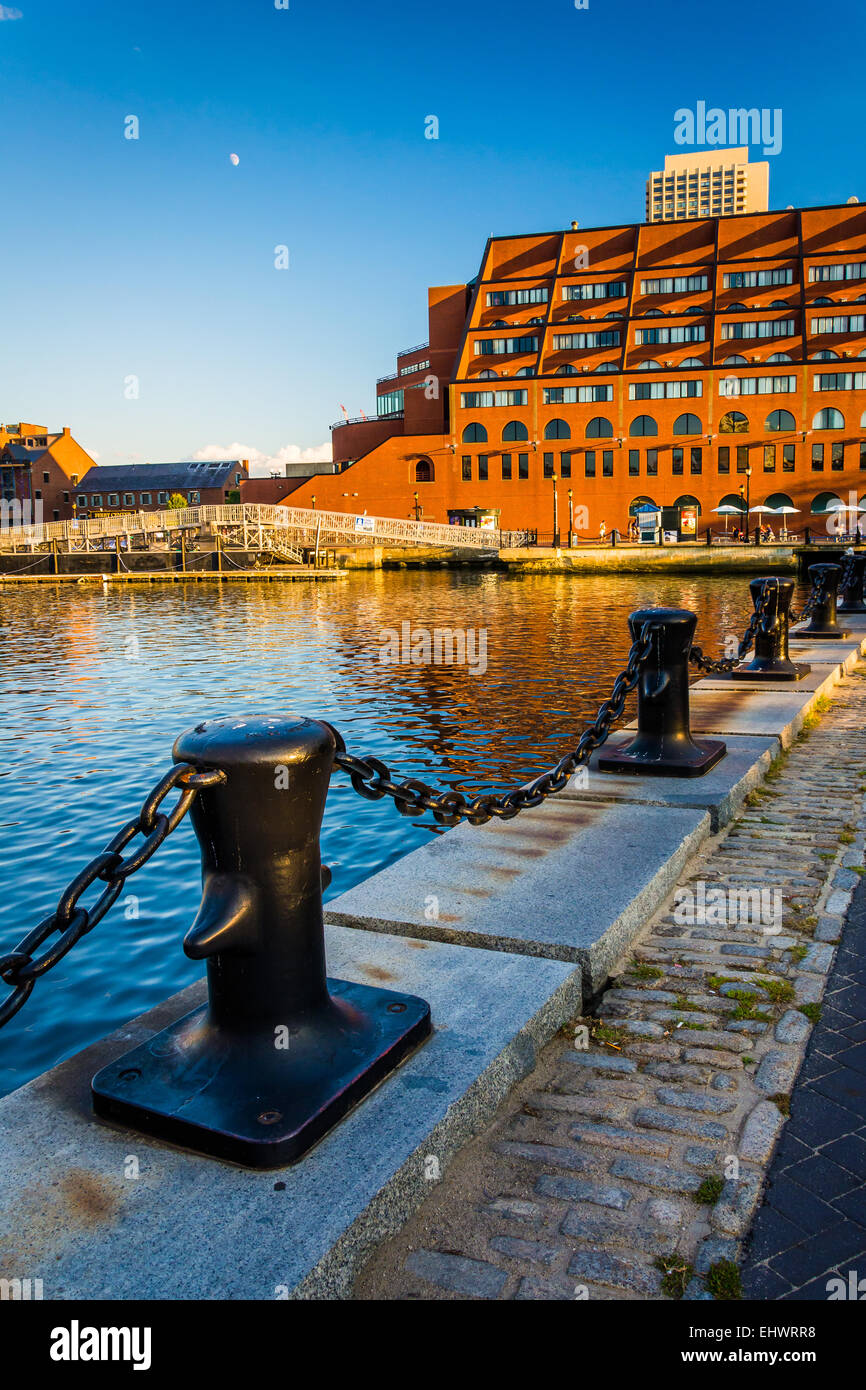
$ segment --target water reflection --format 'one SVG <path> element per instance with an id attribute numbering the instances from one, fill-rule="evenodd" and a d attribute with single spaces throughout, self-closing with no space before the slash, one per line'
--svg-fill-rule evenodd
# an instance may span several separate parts
<path id="1" fill-rule="evenodd" d="M 574 743 L 581 724 L 606 696 L 628 650 L 627 616 L 634 608 L 657 605 L 693 607 L 700 615 L 698 640 L 715 653 L 725 635 L 742 631 L 751 607 L 746 579 L 537 576 L 514 578 L 484 573 L 408 572 L 359 574 L 334 584 L 27 587 L 5 589 L 0 614 L 0 826 L 3 848 L 0 942 L 6 949 L 54 906 L 58 892 L 82 863 L 103 847 L 168 765 L 173 737 L 205 716 L 301 711 L 336 723 L 353 751 L 374 753 L 404 774 L 463 789 L 497 788 L 542 771 Z M 198 861 L 194 837 L 187 822 L 132 881 L 113 912 L 42 981 L 20 1015 L 0 1033 L 0 1090 L 8 1090 L 186 984 L 202 969 L 184 958 L 179 944 L 197 906 Z M 323 856 L 334 872 L 332 896 L 423 842 L 433 829 L 398 816 L 390 802 L 362 803 L 341 776 L 329 796 L 323 839 Z M 415 628 L 487 629 L 487 668 L 483 677 L 458 666 L 384 665 L 379 661 L 382 629 L 399 629 L 405 619 Z"/>

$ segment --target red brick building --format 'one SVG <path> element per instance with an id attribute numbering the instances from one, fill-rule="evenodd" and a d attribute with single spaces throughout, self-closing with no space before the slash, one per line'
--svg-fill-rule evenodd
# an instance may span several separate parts
<path id="1" fill-rule="evenodd" d="M 467 518 L 478 509 L 497 512 L 503 528 L 553 532 L 553 490 L 558 494 L 560 531 L 565 531 L 569 489 L 582 535 L 596 536 L 601 521 L 622 531 L 640 502 L 698 504 L 701 528 L 722 524 L 712 509 L 748 490 L 751 504 L 787 502 L 801 512 L 788 520 L 799 530 L 829 497 L 866 494 L 866 206 L 846 205 L 676 222 L 586 229 L 489 239 L 474 282 L 429 290 L 429 343 L 399 354 L 395 373 L 377 382 L 378 418 L 332 426 L 334 458 L 344 471 L 311 480 L 291 493 L 291 503 L 350 511 L 440 521 Z"/>
<path id="2" fill-rule="evenodd" d="M 0 499 L 7 504 L 14 504 L 19 518 L 25 522 L 48 522 L 72 519 L 75 490 L 80 480 L 93 466 L 93 460 L 71 435 L 70 427 L 65 427 L 59 432 L 50 432 L 43 426 L 21 422 L 0 426 Z"/>

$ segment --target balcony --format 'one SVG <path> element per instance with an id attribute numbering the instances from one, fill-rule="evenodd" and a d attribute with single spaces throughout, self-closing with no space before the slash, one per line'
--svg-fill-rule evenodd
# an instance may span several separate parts
<path id="1" fill-rule="evenodd" d="M 404 411 L 398 411 L 363 417 L 358 417 L 347 419 L 341 419 L 331 424 L 328 429 L 332 430 L 349 425 L 356 425 L 372 423 L 383 421 L 401 419 L 404 417 Z"/>

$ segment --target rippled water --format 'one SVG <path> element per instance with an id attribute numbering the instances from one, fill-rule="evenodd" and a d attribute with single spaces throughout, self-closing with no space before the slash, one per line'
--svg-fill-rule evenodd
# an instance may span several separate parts
<path id="1" fill-rule="evenodd" d="M 751 604 L 745 578 L 502 576 L 482 572 L 368 572 L 330 583 L 7 588 L 0 613 L 0 828 L 3 846 L 0 903 L 0 950 L 7 949 L 54 907 L 60 889 L 130 816 L 170 761 L 174 736 L 209 715 L 298 711 L 338 724 L 351 750 L 372 752 L 403 773 L 460 788 L 498 787 L 541 771 L 573 744 L 580 725 L 605 697 L 628 649 L 627 614 L 638 606 L 686 606 L 700 613 L 698 640 L 715 653 L 725 635 L 743 630 Z M 181 952 L 181 940 L 197 909 L 200 877 L 196 842 L 188 818 L 130 884 L 116 908 L 39 982 L 21 1013 L 0 1032 L 0 1093 L 13 1088 L 186 985 L 203 972 Z M 362 802 L 341 774 L 332 783 L 324 824 L 323 859 L 334 871 L 331 897 L 424 842 L 434 830 L 398 815 L 390 801 Z M 487 671 L 482 677 L 458 666 L 384 666 L 379 659 L 381 629 L 398 629 L 405 619 L 415 626 L 487 629 Z"/>

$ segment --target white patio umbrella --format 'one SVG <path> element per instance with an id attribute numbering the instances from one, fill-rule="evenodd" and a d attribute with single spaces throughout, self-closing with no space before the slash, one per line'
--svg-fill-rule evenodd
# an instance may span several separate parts
<path id="1" fill-rule="evenodd" d="M 724 504 L 712 509 L 715 513 L 720 514 L 725 516 L 725 530 L 727 535 L 728 529 L 728 523 L 727 518 L 732 515 L 744 516 L 744 509 L 730 504 Z"/>
<path id="2" fill-rule="evenodd" d="M 792 514 L 799 513 L 800 509 L 785 504 L 775 509 L 776 513 L 782 517 L 782 523 L 780 533 L 780 539 L 787 539 L 787 532 L 786 517 Z"/>

